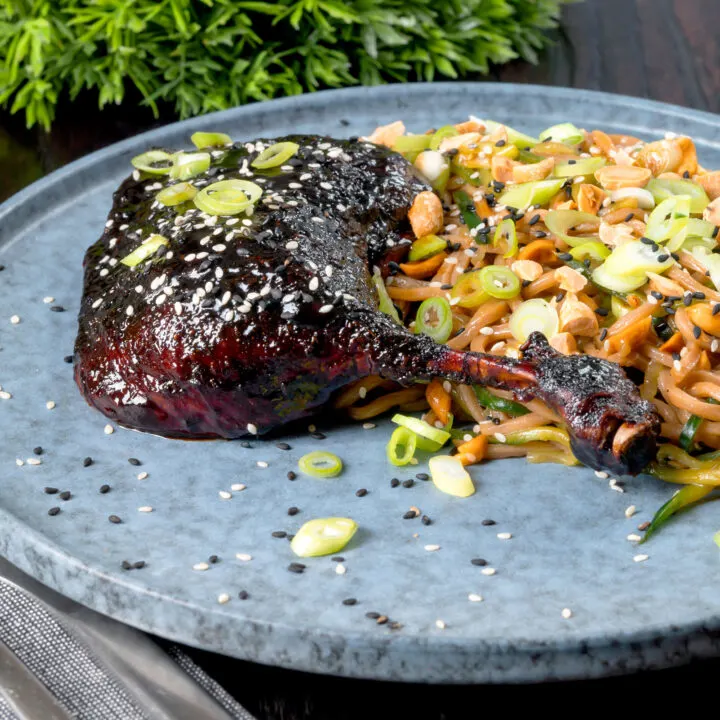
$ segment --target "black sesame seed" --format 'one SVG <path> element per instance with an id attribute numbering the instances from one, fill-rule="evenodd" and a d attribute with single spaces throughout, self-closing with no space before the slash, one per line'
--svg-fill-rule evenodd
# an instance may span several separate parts
<path id="1" fill-rule="evenodd" d="M 689 171 L 687 169 L 685 172 L 684 170 L 683 177 L 685 179 L 689 179 L 690 177 L 691 176 Z"/>
<path id="2" fill-rule="evenodd" d="M 418 473 L 414 476 L 419 480 L 424 481 L 428 481 L 430 478 L 428 474 L 426 473 L 420 472 L 422 473 Z"/>
<path id="3" fill-rule="evenodd" d="M 0 265 L 0 272 L 5 270 L 6 265 Z"/>
<path id="4" fill-rule="evenodd" d="M 326 435 L 320 432 L 312 432 L 310 436 L 314 439 L 321 440 L 326 439 Z"/>
<path id="5" fill-rule="evenodd" d="M 651 246 L 651 250 L 654 252 L 658 252 L 659 250 L 659 246 L 657 243 L 653 242 Z"/>
<path id="6" fill-rule="evenodd" d="M 492 185 L 495 192 L 498 193 L 505 189 L 505 183 L 498 181 L 493 181 Z"/>
<path id="7" fill-rule="evenodd" d="M 285 538 L 288 534 L 284 531 L 273 531 L 272 533 L 272 537 L 277 538 Z"/>
<path id="8" fill-rule="evenodd" d="M 711 313 L 713 315 L 717 315 L 720 311 L 720 303 L 716 303 L 713 307 Z"/>
<path id="9" fill-rule="evenodd" d="M 386 615 L 381 615 L 376 619 L 376 623 L 379 625 L 383 625 L 387 623 L 389 619 Z"/>
<path id="10" fill-rule="evenodd" d="M 654 290 L 653 289 L 650 293 L 652 297 L 653 297 L 658 300 L 662 300 L 664 296 L 663 295 L 663 294 L 658 291 Z"/>
<path id="11" fill-rule="evenodd" d="M 306 568 L 305 564 L 299 563 L 294 562 L 289 564 L 287 568 L 290 572 L 298 574 L 302 574 Z"/>
<path id="12" fill-rule="evenodd" d="M 361 488 L 356 491 L 355 495 L 358 497 L 363 497 L 367 495 L 368 494 L 368 490 L 364 488 Z"/>
<path id="13" fill-rule="evenodd" d="M 85 457 L 83 461 L 83 465 L 84 467 L 88 467 L 93 464 L 93 459 L 90 457 Z"/>
<path id="14" fill-rule="evenodd" d="M 62 306 L 56 305 L 54 305 L 49 308 L 53 312 L 64 312 L 65 308 Z"/>
<path id="15" fill-rule="evenodd" d="M 33 448 L 33 453 L 36 455 L 43 455 L 44 451 L 42 447 L 40 446 L 35 446 L 37 447 Z"/>
<path id="16" fill-rule="evenodd" d="M 500 419 L 496 417 L 492 417 L 491 420 L 491 422 L 495 425 L 499 425 L 501 424 L 501 420 Z"/>
<path id="17" fill-rule="evenodd" d="M 605 308 L 599 307 L 595 310 L 595 313 L 599 315 L 604 317 L 608 315 L 609 314 L 609 310 Z"/>
<path id="18" fill-rule="evenodd" d="M 683 304 L 686 306 L 690 306 L 692 303 L 693 298 L 691 293 L 689 293 L 684 296 L 683 300 Z"/>
<path id="19" fill-rule="evenodd" d="M 471 560 L 471 564 L 475 566 L 485 566 L 488 564 L 486 560 L 482 558 L 474 558 Z"/>
<path id="20" fill-rule="evenodd" d="M 499 139 L 495 144 L 496 147 L 502 147 L 506 145 L 507 141 L 503 139 Z"/>
<path id="21" fill-rule="evenodd" d="M 373 611 L 365 613 L 366 618 L 376 620 L 381 617 L 380 613 L 379 613 Z"/>
<path id="22" fill-rule="evenodd" d="M 693 291 L 693 298 L 700 300 L 702 300 L 706 298 L 706 296 L 704 292 L 699 291 L 695 291 L 694 293 Z"/>
<path id="23" fill-rule="evenodd" d="M 677 352 L 673 352 L 671 355 L 674 361 L 678 361 L 678 363 L 681 359 L 681 357 L 679 353 Z"/>
<path id="24" fill-rule="evenodd" d="M 565 293 L 561 291 L 555 297 L 556 302 L 560 303 L 561 302 L 564 300 L 565 294 Z"/>
<path id="25" fill-rule="evenodd" d="M 523 288 L 528 287 L 531 283 L 533 281 L 529 280 L 522 280 L 522 284 L 521 282 Z"/>
<path id="26" fill-rule="evenodd" d="M 711 234 L 712 239 L 717 237 L 719 232 L 720 232 L 720 227 L 716 226 L 713 230 Z"/>
<path id="27" fill-rule="evenodd" d="M 600 333 L 599 338 L 600 342 L 603 342 L 606 338 L 608 333 L 608 329 L 607 328 L 603 328 Z"/>
<path id="28" fill-rule="evenodd" d="M 409 488 L 413 487 L 415 483 L 413 479 L 408 479 L 402 482 L 402 486 L 405 488 Z"/>
<path id="29" fill-rule="evenodd" d="M 57 507 L 53 507 L 48 510 L 48 515 L 53 516 L 54 516 L 60 513 L 60 508 L 56 506 Z"/>
<path id="30" fill-rule="evenodd" d="M 633 212 L 629 212 L 626 216 L 624 220 L 624 222 L 628 222 L 634 218 L 634 214 Z"/>
<path id="31" fill-rule="evenodd" d="M 298 514 L 300 511 L 298 507 L 293 506 L 288 508 L 287 513 L 289 516 L 293 516 Z"/>
<path id="32" fill-rule="evenodd" d="M 248 592 L 244 590 L 243 590 L 238 593 L 238 598 L 241 600 L 245 600 L 249 598 L 250 596 Z"/>
<path id="33" fill-rule="evenodd" d="M 411 510 L 409 510 L 402 515 L 403 519 L 413 519 L 418 516 L 417 515 L 415 511 Z"/>
<path id="34" fill-rule="evenodd" d="M 534 225 L 538 222 L 540 221 L 540 216 L 539 214 L 535 214 L 529 219 L 528 224 L 530 226 Z"/>
<path id="35" fill-rule="evenodd" d="M 400 267 L 398 263 L 394 261 L 390 261 L 387 263 L 389 274 L 393 275 L 397 274 L 400 270 Z"/>
<path id="36" fill-rule="evenodd" d="M 671 315 L 675 314 L 676 311 L 675 308 L 674 308 L 670 306 L 664 306 L 666 313 Z"/>
<path id="37" fill-rule="evenodd" d="M 400 480 L 397 478 L 392 478 L 390 482 L 391 487 L 394 488 L 398 487 L 400 484 Z M 717 306 L 720 307 L 720 305 Z"/>
<path id="38" fill-rule="evenodd" d="M 100 486 L 99 491 L 100 494 L 105 494 L 109 492 L 111 488 L 108 484 L 104 484 Z"/>
<path id="39" fill-rule="evenodd" d="M 63 361 L 68 364 L 72 364 L 73 362 L 73 356 L 71 355 L 66 355 L 65 357 L 64 355 Z"/>
<path id="40" fill-rule="evenodd" d="M 214 555 L 209 556 L 208 561 L 211 564 L 215 564 L 219 561 L 219 557 L 218 556 L 213 554 Z"/>
<path id="41" fill-rule="evenodd" d="M 426 526 L 428 526 L 433 523 L 432 522 L 431 518 L 426 515 L 423 515 L 421 519 L 422 524 Z"/>
<path id="42" fill-rule="evenodd" d="M 346 559 L 342 556 L 334 556 L 330 559 L 334 562 L 344 562 L 345 560 Z"/>
<path id="43" fill-rule="evenodd" d="M 282 442 L 276 444 L 276 447 L 281 450 L 287 451 L 291 449 L 291 446 L 286 443 Z"/>
<path id="44" fill-rule="evenodd" d="M 292 542 L 295 536 L 295 534 L 289 534 L 285 537 L 288 542 Z"/>
<path id="45" fill-rule="evenodd" d="M 49 486 L 44 488 L 44 493 L 50 495 L 59 493 L 58 492 L 58 488 Z"/>
<path id="46" fill-rule="evenodd" d="M 670 252 L 670 256 L 676 261 L 678 262 L 680 261 L 680 257 L 678 253 L 674 252 Z"/>
<path id="47" fill-rule="evenodd" d="M 132 567 L 134 568 L 132 569 L 141 569 L 145 567 L 146 566 L 146 562 L 142 560 L 133 563 Z"/>
<path id="48" fill-rule="evenodd" d="M 558 253 L 558 258 L 564 261 L 570 261 L 574 258 L 573 257 L 570 253 L 562 252 L 564 253 Z"/>
<path id="49" fill-rule="evenodd" d="M 140 460 L 136 458 L 132 457 L 128 459 L 128 463 L 133 466 L 139 466 L 142 464 Z"/>
<path id="50" fill-rule="evenodd" d="M 342 602 L 343 605 L 348 606 L 353 606 L 357 604 L 357 599 L 353 597 L 345 598 Z"/>
<path id="51" fill-rule="evenodd" d="M 696 339 L 699 339 L 702 333 L 701 327 L 695 326 L 693 328 L 693 334 Z"/>
<path id="52" fill-rule="evenodd" d="M 533 235 L 538 238 L 543 238 L 547 237 L 548 233 L 544 231 L 540 230 L 533 232 Z"/>
<path id="53" fill-rule="evenodd" d="M 658 255 L 657 260 L 659 262 L 664 262 L 670 259 L 670 255 L 668 253 L 665 253 Z"/>
<path id="54" fill-rule="evenodd" d="M 116 515 L 112 514 L 108 518 L 109 521 L 114 524 L 118 524 L 122 523 L 122 521 L 120 517 Z"/>
<path id="55" fill-rule="evenodd" d="M 486 526 L 491 526 L 496 525 L 496 521 L 495 521 L 491 519 L 484 519 L 481 523 L 481 525 Z"/>
<path id="56" fill-rule="evenodd" d="M 240 444 L 240 446 L 246 449 L 252 449 L 253 446 L 247 441 L 241 441 Z"/>
<path id="57" fill-rule="evenodd" d="M 568 162 L 569 165 L 573 165 L 577 163 L 577 161 L 573 159 L 568 160 Z"/>
<path id="58" fill-rule="evenodd" d="M 126 570 L 130 570 L 132 568 L 132 564 L 128 561 L 127 560 L 123 560 L 121 564 L 122 569 Z"/>
<path id="59" fill-rule="evenodd" d="M 64 492 L 60 492 L 58 497 L 62 500 L 64 501 L 68 501 L 72 496 L 70 491 L 62 491 Z"/>
<path id="60" fill-rule="evenodd" d="M 446 290 L 450 290 L 454 287 L 452 284 L 448 283 L 443 283 L 445 284 L 442 284 L 440 289 Z"/>
<path id="61" fill-rule="evenodd" d="M 287 479 L 291 481 L 292 481 L 296 480 L 297 476 L 297 474 L 296 473 L 292 471 L 288 471 L 287 475 Z"/>

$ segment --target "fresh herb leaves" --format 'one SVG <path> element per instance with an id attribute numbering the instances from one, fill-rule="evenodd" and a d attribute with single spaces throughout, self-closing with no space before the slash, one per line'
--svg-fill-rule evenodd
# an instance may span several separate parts
<path id="1" fill-rule="evenodd" d="M 360 0 L 277 0 L 273 2 L 222 0 L 5 0 L 0 3 L 0 103 L 14 113 L 24 111 L 28 125 L 51 126 L 59 96 L 66 94 L 73 98 L 84 89 L 96 92 L 100 107 L 122 102 L 127 90 L 134 85 L 156 116 L 159 103 L 171 103 L 182 118 L 246 103 L 328 87 L 458 77 L 487 72 L 490 63 L 501 63 L 519 57 L 535 63 L 538 51 L 548 41 L 544 31 L 555 26 L 564 0 Z"/>

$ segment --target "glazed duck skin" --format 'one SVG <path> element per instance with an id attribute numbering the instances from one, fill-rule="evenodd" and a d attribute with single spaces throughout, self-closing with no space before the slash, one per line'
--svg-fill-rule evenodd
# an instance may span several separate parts
<path id="1" fill-rule="evenodd" d="M 651 405 L 643 401 L 618 365 L 585 356 L 565 357 L 553 352 L 541 336 L 531 337 L 522 360 L 454 351 L 422 335 L 414 335 L 380 312 L 370 273 L 373 267 L 404 256 L 410 243 L 407 216 L 416 196 L 430 188 L 401 156 L 373 144 L 310 136 L 279 138 L 299 144 L 299 151 L 279 168 L 255 171 L 249 163 L 274 140 L 240 144 L 214 151 L 211 168 L 192 180 L 196 186 L 232 178 L 251 180 L 264 190 L 251 216 L 207 216 L 190 203 L 168 208 L 155 201 L 156 192 L 175 181 L 143 175 L 127 179 L 117 191 L 104 234 L 86 253 L 84 290 L 75 355 L 75 379 L 88 402 L 115 421 L 132 428 L 180 438 L 238 437 L 265 432 L 319 411 L 338 388 L 367 375 L 380 374 L 403 383 L 437 377 L 513 390 L 520 399 L 541 398 L 566 420 L 578 458 L 593 468 L 638 473 L 654 454 L 659 421 Z M 120 262 L 154 232 L 170 241 L 150 259 L 131 268 Z"/>

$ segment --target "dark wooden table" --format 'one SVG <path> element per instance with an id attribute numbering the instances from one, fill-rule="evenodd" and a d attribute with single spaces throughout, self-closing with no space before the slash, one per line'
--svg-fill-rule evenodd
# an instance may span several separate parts
<path id="1" fill-rule="evenodd" d="M 588 0 L 566 8 L 556 45 L 545 53 L 538 67 L 516 62 L 495 70 L 489 79 L 597 89 L 654 99 L 720 113 L 720 43 L 716 40 L 720 21 L 720 0 Z M 581 712 L 612 697 L 615 707 L 625 692 L 645 702 L 691 684 L 698 688 L 711 687 L 720 670 L 720 661 L 707 661 L 684 668 L 592 682 L 538 685 L 519 689 L 511 687 L 447 687 L 415 686 L 329 678 L 263 667 L 188 649 L 194 658 L 261 720 L 358 720 L 366 718 L 413 718 L 417 720 L 467 720 L 495 707 L 517 708 L 517 698 L 536 707 L 557 710 L 565 706 Z M 62 107 L 51 135 L 24 129 L 22 119 L 0 114 L 0 201 L 50 171 L 93 150 L 173 119 L 169 114 L 155 122 L 145 109 L 139 109 L 131 103 L 99 113 L 87 97 Z"/>

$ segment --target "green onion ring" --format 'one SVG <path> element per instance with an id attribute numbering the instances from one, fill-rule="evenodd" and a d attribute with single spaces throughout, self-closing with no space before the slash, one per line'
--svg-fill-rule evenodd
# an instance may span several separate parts
<path id="1" fill-rule="evenodd" d="M 171 178 L 175 179 L 186 180 L 205 172 L 209 169 L 211 161 L 210 155 L 204 152 L 192 153 L 185 153 L 181 152 L 174 155 L 174 163 L 169 173 Z"/>
<path id="2" fill-rule="evenodd" d="M 151 150 L 132 158 L 131 163 L 137 169 L 148 174 L 155 175 L 166 175 L 171 172 L 172 166 L 173 156 L 165 151 L 159 150 Z M 164 165 L 158 166 L 158 163 L 167 163 Z"/>
<path id="3" fill-rule="evenodd" d="M 190 183 L 186 182 L 181 182 L 167 187 L 160 191 L 156 196 L 157 201 L 168 207 L 179 205 L 194 198 L 197 193 L 197 189 Z"/>
<path id="4" fill-rule="evenodd" d="M 217 132 L 196 132 L 191 135 L 191 140 L 196 147 L 200 149 L 211 147 L 219 147 L 232 144 L 232 140 L 230 136 L 226 134 Z"/>
<path id="5" fill-rule="evenodd" d="M 258 169 L 268 169 L 280 166 L 289 159 L 296 154 L 299 149 L 299 145 L 293 142 L 280 142 L 272 145 L 264 150 L 251 162 L 251 166 Z"/>
<path id="6" fill-rule="evenodd" d="M 194 198 L 195 205 L 202 211 L 210 215 L 236 215 L 252 207 L 262 195 L 262 188 L 256 184 L 249 181 L 233 179 L 214 183 L 202 189 Z"/>
<path id="7" fill-rule="evenodd" d="M 343 462 L 339 457 L 331 453 L 324 451 L 313 451 L 301 457 L 298 462 L 299 469 L 305 474 L 319 478 L 330 478 L 338 476 L 343 471 Z"/>
<path id="8" fill-rule="evenodd" d="M 386 454 L 389 462 L 396 466 L 403 466 L 408 464 L 413 459 L 416 449 L 416 434 L 405 427 L 399 427 L 394 430 L 386 447 Z"/>
<path id="9" fill-rule="evenodd" d="M 148 259 L 157 251 L 160 246 L 169 246 L 169 240 L 164 236 L 157 234 L 153 234 L 146 239 L 139 247 L 120 260 L 120 262 L 128 267 L 133 267 Z"/>
<path id="10" fill-rule="evenodd" d="M 414 333 L 427 335 L 441 345 L 449 339 L 453 325 L 451 305 L 444 297 L 432 297 L 424 300 L 417 310 L 414 329 Z"/>

